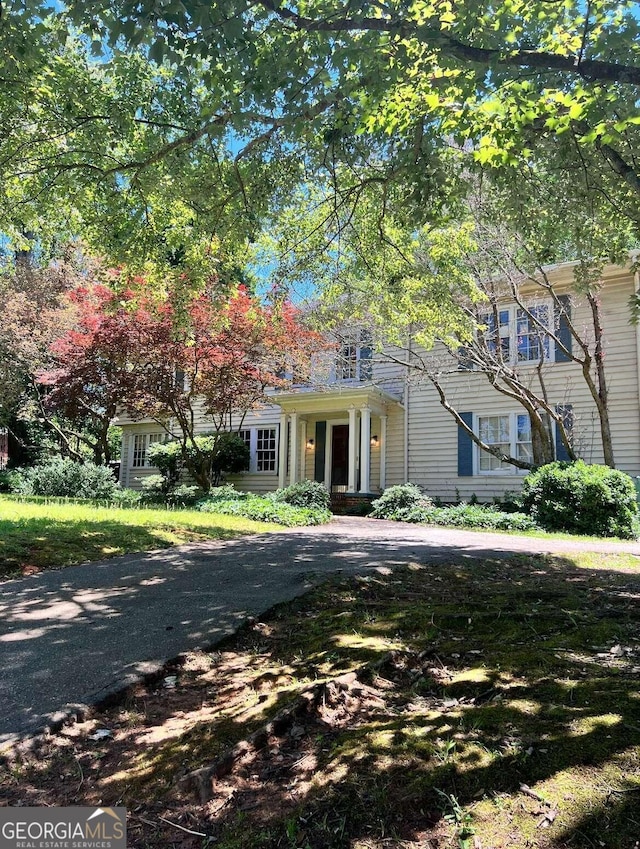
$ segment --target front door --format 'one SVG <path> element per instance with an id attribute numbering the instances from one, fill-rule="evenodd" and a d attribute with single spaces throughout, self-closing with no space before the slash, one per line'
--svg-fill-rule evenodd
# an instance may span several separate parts
<path id="1" fill-rule="evenodd" d="M 345 490 L 348 483 L 348 465 L 349 443 L 349 425 L 333 425 L 332 430 L 331 459 L 331 490 Z"/>

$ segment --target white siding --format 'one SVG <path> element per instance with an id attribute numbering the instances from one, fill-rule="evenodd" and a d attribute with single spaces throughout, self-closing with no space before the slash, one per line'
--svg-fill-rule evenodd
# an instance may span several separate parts
<path id="1" fill-rule="evenodd" d="M 440 405 L 437 393 L 426 378 L 419 379 L 412 370 L 410 382 L 405 378 L 405 366 L 374 353 L 373 366 L 373 383 L 405 404 L 407 412 L 399 405 L 389 404 L 387 409 L 386 482 L 389 486 L 409 480 L 421 485 L 431 494 L 447 501 L 476 495 L 482 502 L 520 487 L 524 474 L 515 473 L 458 477 L 458 428 L 453 418 Z M 606 370 L 608 383 L 610 417 L 616 466 L 633 475 L 640 475 L 640 389 L 638 383 L 638 337 L 636 329 L 630 323 L 628 301 L 634 290 L 634 280 L 630 271 L 610 266 L 605 270 L 605 282 L 600 293 L 606 344 Z M 603 455 L 597 414 L 579 367 L 574 363 L 548 363 L 543 372 L 552 404 L 572 404 L 575 436 L 580 455 L 588 462 L 603 462 Z M 523 412 L 521 407 L 492 388 L 482 374 L 460 370 L 447 376 L 447 395 L 458 412 L 473 412 L 476 416 Z M 158 426 L 149 419 L 135 422 L 123 415 L 119 421 L 123 428 L 121 480 L 124 486 L 139 486 L 134 478 L 152 474 L 156 470 L 131 468 L 133 433 L 158 431 Z M 341 412 L 306 414 L 306 440 L 314 439 L 314 446 L 301 445 L 301 466 L 307 479 L 315 478 L 316 421 L 348 418 L 345 409 Z M 244 473 L 231 479 L 238 488 L 260 492 L 277 489 L 278 473 Z M 273 405 L 252 411 L 245 416 L 242 428 L 280 426 L 280 407 Z M 588 334 L 591 323 L 588 304 L 577 299 L 573 303 L 572 319 L 577 329 Z M 371 447 L 371 489 L 379 488 L 380 447 Z M 567 288 L 571 285 L 572 268 L 565 266 L 553 271 L 558 285 Z M 322 383 L 330 370 L 329 353 L 319 358 L 315 375 Z M 204 433 L 212 429 L 205 416 L 199 415 L 197 433 Z M 535 367 L 522 366 L 520 372 L 533 382 L 536 378 Z M 371 433 L 381 435 L 379 415 L 372 416 Z M 388 349 L 393 358 L 404 360 L 402 350 Z M 419 353 L 428 360 L 442 355 L 435 351 Z M 405 468 L 405 426 L 408 434 L 407 457 L 407 474 Z M 240 417 L 232 423 L 234 430 L 240 428 Z"/>
<path id="2" fill-rule="evenodd" d="M 228 476 L 228 482 L 233 484 L 239 490 L 259 493 L 273 491 L 278 488 L 278 467 L 283 458 L 278 458 L 278 464 L 274 473 L 268 472 L 244 472 L 238 475 Z M 243 419 L 238 415 L 237 421 L 232 421 L 232 429 L 237 431 L 240 427 L 240 421 L 242 429 L 259 428 L 267 428 L 274 427 L 276 431 L 276 451 L 279 443 L 280 408 L 275 406 L 265 406 L 267 407 L 249 411 Z"/>
<path id="3" fill-rule="evenodd" d="M 524 477 L 523 473 L 480 475 L 457 477 L 457 424 L 441 406 L 436 391 L 426 379 L 410 385 L 408 414 L 409 424 L 409 480 L 421 485 L 432 495 L 447 500 L 475 495 L 483 502 L 519 487 Z M 611 269 L 601 295 L 606 351 L 606 370 L 609 393 L 609 409 L 616 466 L 632 475 L 640 475 L 640 436 L 638 366 L 635 328 L 630 325 L 628 301 L 633 291 L 633 279 L 631 273 Z M 583 378 L 580 367 L 574 363 L 550 363 L 544 370 L 550 401 L 555 404 L 572 404 L 575 435 L 580 455 L 588 462 L 603 463 L 603 454 L 596 408 Z M 483 375 L 467 371 L 451 374 L 447 381 L 447 394 L 453 406 L 460 412 L 472 412 L 477 415 L 494 415 L 522 411 L 522 407 L 494 390 Z M 572 320 L 580 331 L 590 326 L 589 304 L 575 300 L 573 306 Z M 535 368 L 529 371 L 530 380 L 535 381 Z M 526 366 L 521 369 L 523 376 L 527 370 Z"/>
<path id="4" fill-rule="evenodd" d="M 158 474 L 158 470 L 152 467 L 133 467 L 132 460 L 134 435 L 138 433 L 154 433 L 159 431 L 159 426 L 150 419 L 130 425 L 123 423 L 123 431 L 122 460 L 120 478 L 122 486 L 140 490 L 142 479 L 151 475 Z M 229 482 L 233 483 L 238 489 L 257 492 L 271 491 L 277 488 L 278 476 L 277 471 L 273 473 L 249 472 L 229 477 Z M 242 421 L 242 428 L 263 427 L 275 427 L 277 432 L 279 425 L 280 411 L 278 407 L 270 406 L 251 411 L 242 420 L 240 416 L 231 423 L 234 430 L 239 429 Z M 201 435 L 213 430 L 212 422 L 200 414 L 195 430 L 197 435 Z"/>

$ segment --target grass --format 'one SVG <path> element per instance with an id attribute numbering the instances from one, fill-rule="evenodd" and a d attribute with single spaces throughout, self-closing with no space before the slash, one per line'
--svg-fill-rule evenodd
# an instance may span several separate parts
<path id="1" fill-rule="evenodd" d="M 605 544 L 609 542 L 629 544 L 638 541 L 626 538 L 614 537 L 591 536 L 583 534 L 571 533 L 563 531 L 549 531 L 539 528 L 524 531 L 457 526 L 451 525 L 440 525 L 424 523 L 424 527 L 443 528 L 448 527 L 452 529 L 473 532 L 481 534 L 485 534 L 513 536 L 518 536 L 548 540 L 571 541 Z"/>
<path id="2" fill-rule="evenodd" d="M 227 539 L 243 534 L 278 530 L 277 526 L 238 517 L 203 513 L 187 510 L 109 508 L 73 503 L 22 503 L 9 498 L 0 497 L 0 578 L 16 577 L 54 567 L 61 567 L 128 553 L 163 548 L 190 542 L 214 539 Z"/>
<path id="3" fill-rule="evenodd" d="M 192 654 L 164 673 L 177 675 L 177 686 L 163 687 L 162 678 L 130 691 L 122 700 L 8 764 L 0 778 L 0 793 L 9 805 L 126 805 L 130 813 L 128 846 L 154 849 L 169 845 L 231 849 L 387 849 L 534 847 L 541 849 L 635 849 L 640 839 L 640 635 L 637 629 L 640 571 L 632 556 L 575 554 L 432 565 L 417 560 L 407 567 L 325 585 L 246 628 L 212 653 Z M 247 749 L 230 773 L 214 780 L 209 801 L 201 802 L 180 780 L 185 773 L 211 763 L 305 692 L 323 687 L 315 708 L 278 733 L 272 732 L 263 748 Z M 90 740 L 95 727 L 110 729 L 113 736 L 100 743 Z M 336 683 L 336 678 L 356 670 L 354 686 Z"/>

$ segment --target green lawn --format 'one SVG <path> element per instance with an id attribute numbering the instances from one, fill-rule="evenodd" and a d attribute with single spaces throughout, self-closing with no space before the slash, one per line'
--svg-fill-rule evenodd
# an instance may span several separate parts
<path id="1" fill-rule="evenodd" d="M 213 539 L 227 539 L 242 534 L 279 530 L 278 526 L 253 521 L 238 517 L 209 514 L 186 510 L 106 508 L 74 503 L 60 504 L 23 503 L 0 496 L 0 578 L 16 577 L 49 568 L 65 566 L 127 553 L 163 548 L 189 542 Z"/>

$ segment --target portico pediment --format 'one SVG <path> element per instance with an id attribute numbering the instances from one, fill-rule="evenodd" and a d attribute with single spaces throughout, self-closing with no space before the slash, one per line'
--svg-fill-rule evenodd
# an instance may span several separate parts
<path id="1" fill-rule="evenodd" d="M 316 414 L 322 414 L 343 413 L 350 408 L 369 408 L 374 415 L 384 415 L 390 406 L 403 407 L 398 398 L 376 387 L 370 385 L 332 388 L 324 390 L 304 389 L 275 393 L 270 400 L 275 404 L 281 407 L 283 413 Z"/>

